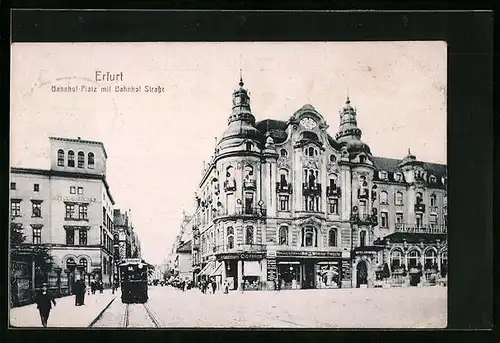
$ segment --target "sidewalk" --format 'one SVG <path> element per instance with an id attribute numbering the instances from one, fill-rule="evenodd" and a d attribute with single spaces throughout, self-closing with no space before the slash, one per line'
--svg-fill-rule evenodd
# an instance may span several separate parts
<path id="1" fill-rule="evenodd" d="M 75 295 L 55 299 L 57 305 L 52 307 L 48 321 L 48 327 L 88 327 L 96 317 L 100 315 L 102 311 L 110 305 L 114 299 L 120 297 L 120 292 L 118 289 L 113 295 L 111 290 L 105 290 L 102 294 L 97 292 L 95 295 L 85 295 L 84 305 L 80 306 L 75 306 Z M 10 309 L 10 325 L 13 327 L 42 327 L 38 309 L 35 304 L 29 305 Z"/>

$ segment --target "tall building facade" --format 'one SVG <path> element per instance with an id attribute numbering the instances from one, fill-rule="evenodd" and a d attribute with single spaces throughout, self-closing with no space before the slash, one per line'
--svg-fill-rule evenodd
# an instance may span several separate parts
<path id="1" fill-rule="evenodd" d="M 304 105 L 286 121 L 267 119 L 258 122 L 251 110 L 249 95 L 242 80 L 232 96 L 232 111 L 228 119 L 228 125 L 218 142 L 210 162 L 206 164 L 195 196 L 196 210 L 191 218 L 193 269 L 196 277 L 214 277 L 221 282 L 226 280 L 232 289 L 268 289 L 339 288 L 373 286 L 381 277 L 384 266 L 394 278 L 401 273 L 407 282 L 411 270 L 422 277 L 425 268 L 437 274 L 447 262 L 446 227 L 446 166 L 418 161 L 410 152 L 401 160 L 373 156 L 369 146 L 361 140 L 362 132 L 358 126 L 356 110 L 348 99 L 340 110 L 340 122 L 335 136 L 328 133 L 329 126 L 323 116 L 310 105 Z"/>
<path id="2" fill-rule="evenodd" d="M 113 207 L 115 203 L 106 180 L 106 165 L 107 155 L 104 145 L 100 142 L 77 139 L 50 137 L 50 169 L 11 168 L 10 202 L 11 222 L 21 228 L 26 238 L 25 243 L 31 245 L 43 245 L 49 247 L 55 269 L 59 271 L 63 279 L 67 278 L 70 289 L 76 277 L 80 276 L 89 281 L 94 278 L 102 281 L 107 288 L 111 285 L 113 270 Z"/>

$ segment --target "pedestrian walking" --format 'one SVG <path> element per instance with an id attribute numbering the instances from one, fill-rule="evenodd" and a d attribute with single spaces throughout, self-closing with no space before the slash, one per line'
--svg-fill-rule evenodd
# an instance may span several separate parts
<path id="1" fill-rule="evenodd" d="M 86 292 L 86 285 L 84 280 L 82 279 L 80 279 L 80 305 L 84 305 L 84 301 Z"/>
<path id="2" fill-rule="evenodd" d="M 103 293 L 103 284 L 102 280 L 99 280 L 99 289 L 100 293 Z"/>
<path id="3" fill-rule="evenodd" d="M 44 283 L 41 290 L 39 292 L 36 297 L 36 301 L 37 307 L 39 311 L 40 316 L 43 327 L 47 327 L 47 324 L 52 305 L 56 306 L 55 300 L 48 290 L 46 282 Z"/>
<path id="4" fill-rule="evenodd" d="M 91 280 L 91 286 L 90 284 L 91 290 L 91 292 L 94 296 L 96 289 L 96 283 L 94 279 Z"/>
<path id="5" fill-rule="evenodd" d="M 212 294 L 215 294 L 216 290 L 216 283 L 215 279 L 212 279 L 211 285 L 212 287 Z"/>
<path id="6" fill-rule="evenodd" d="M 224 284 L 223 288 L 224 286 L 224 294 L 228 294 L 228 283 L 225 279 Z"/>

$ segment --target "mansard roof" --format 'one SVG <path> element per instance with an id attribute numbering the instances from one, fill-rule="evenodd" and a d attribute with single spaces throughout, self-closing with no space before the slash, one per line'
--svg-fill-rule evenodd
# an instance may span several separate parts
<path id="1" fill-rule="evenodd" d="M 398 159 L 380 157 L 373 157 L 373 161 L 375 166 L 377 170 L 382 170 L 393 173 L 399 170 L 398 164 L 402 161 Z M 423 162 L 423 168 L 427 171 L 438 177 L 447 177 L 447 166 L 442 164 Z"/>

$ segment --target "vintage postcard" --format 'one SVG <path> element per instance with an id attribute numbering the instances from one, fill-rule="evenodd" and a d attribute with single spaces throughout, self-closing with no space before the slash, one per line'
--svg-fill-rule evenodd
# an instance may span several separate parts
<path id="1" fill-rule="evenodd" d="M 447 44 L 441 41 L 372 42 L 66 43 L 13 43 L 11 49 L 10 288 L 10 323 L 11 327 L 174 328 L 441 328 L 447 327 L 448 251 L 447 228 Z"/>

